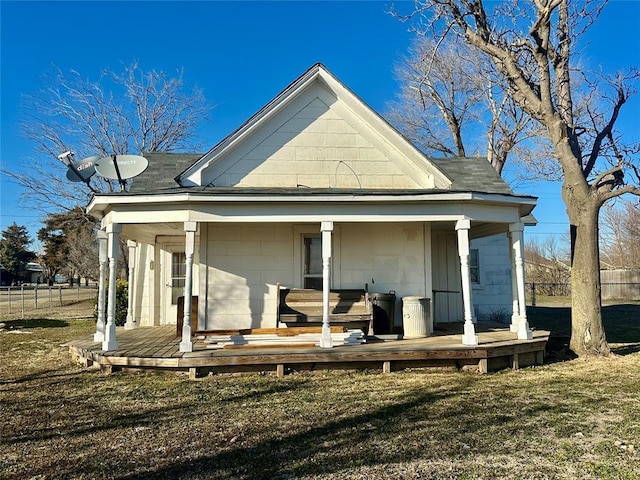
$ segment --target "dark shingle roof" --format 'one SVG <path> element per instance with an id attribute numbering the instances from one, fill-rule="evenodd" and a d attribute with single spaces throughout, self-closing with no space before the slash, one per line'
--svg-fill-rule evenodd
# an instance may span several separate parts
<path id="1" fill-rule="evenodd" d="M 199 153 L 145 153 L 144 156 L 149 162 L 148 168 L 141 174 L 134 178 L 129 192 L 136 193 L 140 193 L 151 192 L 179 186 L 174 179 L 175 177 L 203 156 Z"/>
<path id="2" fill-rule="evenodd" d="M 429 159 L 451 179 L 453 183 L 450 191 L 457 191 L 506 194 L 513 195 L 513 192 L 485 158 L 475 157 L 454 157 L 450 158 L 433 158 Z M 147 153 L 143 155 L 148 159 L 149 165 L 145 172 L 134 178 L 130 190 L 132 194 L 141 193 L 166 192 L 181 188 L 174 179 L 178 175 L 201 158 L 203 154 L 197 153 Z M 270 189 L 257 189 L 266 191 Z"/>
<path id="3" fill-rule="evenodd" d="M 451 191 L 467 191 L 487 193 L 513 194 L 513 192 L 507 184 L 485 158 L 477 157 L 454 157 L 450 158 L 430 158 L 430 160 L 448 176 L 453 182 Z"/>

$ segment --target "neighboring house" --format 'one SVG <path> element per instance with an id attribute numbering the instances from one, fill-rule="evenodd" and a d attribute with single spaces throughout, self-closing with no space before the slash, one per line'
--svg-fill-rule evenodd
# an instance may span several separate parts
<path id="1" fill-rule="evenodd" d="M 44 270 L 42 266 L 35 262 L 29 262 L 26 267 L 26 271 L 28 279 L 28 283 L 35 284 L 46 283 L 45 277 Z"/>
<path id="2" fill-rule="evenodd" d="M 570 261 L 566 260 L 560 260 L 556 258 L 548 258 L 532 250 L 528 250 L 525 254 L 525 273 L 527 281 L 530 285 L 531 290 L 531 295 L 560 296 L 566 296 L 570 294 L 570 290 L 569 286 L 570 282 L 571 270 Z M 535 302 L 535 297 L 531 299 Z"/>
<path id="3" fill-rule="evenodd" d="M 103 244 L 102 266 L 110 256 L 110 282 L 115 281 L 115 259 L 119 234 L 129 240 L 131 289 L 128 326 L 176 324 L 178 296 L 197 296 L 197 328 L 202 329 L 232 329 L 276 326 L 277 286 L 321 288 L 325 277 L 333 288 L 368 288 L 373 292 L 397 292 L 396 325 L 402 325 L 401 296 L 430 297 L 435 322 L 465 322 L 464 344 L 475 344 L 474 320 L 498 311 L 507 312 L 520 339 L 529 335 L 524 305 L 523 220 L 536 205 L 535 197 L 515 195 L 484 158 L 429 159 L 322 66 L 317 63 L 228 137 L 205 154 L 148 154 L 149 168 L 134 181 L 130 192 L 94 195 L 87 212 L 101 219 L 103 229 L 111 242 L 107 253 Z M 96 339 L 104 338 L 103 349 L 115 349 L 115 329 L 109 321 L 105 333 L 97 332 Z M 181 350 L 189 351 L 191 339 L 186 321 Z"/>
<path id="4" fill-rule="evenodd" d="M 44 273 L 42 267 L 35 262 L 29 262 L 25 267 L 24 273 L 19 277 L 23 279 L 19 283 L 39 284 L 44 282 Z M 2 265 L 0 265 L 0 285 L 10 285 L 18 282 L 10 273 L 6 271 Z"/>

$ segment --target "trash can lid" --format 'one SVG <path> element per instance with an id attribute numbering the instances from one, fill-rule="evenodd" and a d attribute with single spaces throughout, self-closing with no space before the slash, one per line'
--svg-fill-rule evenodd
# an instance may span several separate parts
<path id="1" fill-rule="evenodd" d="M 373 292 L 375 293 L 369 293 L 369 297 L 376 299 L 395 299 L 395 293 L 379 293 Z"/>
<path id="2" fill-rule="evenodd" d="M 404 301 L 413 302 L 430 301 L 430 298 L 428 297 L 414 296 L 405 296 L 403 298 L 402 296 L 403 303 Z"/>

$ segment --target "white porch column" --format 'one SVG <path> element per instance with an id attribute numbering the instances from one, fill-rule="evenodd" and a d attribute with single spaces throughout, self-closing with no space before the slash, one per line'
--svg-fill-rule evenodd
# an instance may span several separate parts
<path id="1" fill-rule="evenodd" d="M 512 297 L 512 314 L 510 327 L 510 331 L 514 333 L 518 332 L 518 327 L 520 315 L 519 307 L 517 282 L 516 271 L 515 255 L 513 247 L 513 237 L 511 232 L 508 233 L 509 245 L 509 254 L 511 266 L 511 275 Z"/>
<path id="2" fill-rule="evenodd" d="M 182 337 L 179 347 L 180 352 L 192 352 L 193 348 L 191 327 L 192 307 L 192 298 L 193 294 L 192 290 L 193 282 L 193 269 L 195 246 L 195 235 L 197 228 L 197 222 L 184 222 L 184 229 L 186 233 L 185 248 L 185 270 L 184 307 Z"/>
<path id="3" fill-rule="evenodd" d="M 134 286 L 135 282 L 136 249 L 137 242 L 129 240 L 127 241 L 128 253 L 128 294 L 128 302 L 126 322 L 124 328 L 128 330 L 135 328 L 135 322 L 133 312 Z"/>
<path id="4" fill-rule="evenodd" d="M 332 253 L 332 240 L 333 222 L 321 222 L 322 242 L 322 263 L 323 285 L 323 311 L 322 332 L 320 342 L 321 348 L 332 348 L 332 340 L 330 328 L 329 313 L 330 281 L 330 264 Z"/>
<path id="5" fill-rule="evenodd" d="M 106 228 L 106 232 L 108 236 L 108 244 L 109 278 L 107 313 L 107 322 L 106 322 L 104 339 L 102 343 L 102 350 L 107 351 L 118 350 L 118 344 L 116 338 L 115 312 L 116 308 L 116 288 L 117 262 L 119 255 L 119 250 L 120 234 L 122 230 L 122 226 L 118 224 L 109 224 Z"/>
<path id="6" fill-rule="evenodd" d="M 458 249 L 461 265 L 461 273 L 464 317 L 464 331 L 461 342 L 465 345 L 478 345 L 478 338 L 476 334 L 473 319 L 472 288 L 470 268 L 469 260 L 470 250 L 469 232 L 470 228 L 470 220 L 465 219 L 456 221 L 456 227 L 458 243 Z"/>
<path id="7" fill-rule="evenodd" d="M 525 289 L 524 254 L 524 248 L 523 235 L 524 225 L 521 223 L 514 223 L 509 225 L 509 229 L 511 236 L 511 244 L 513 252 L 515 267 L 519 313 L 517 336 L 518 339 L 532 339 L 533 335 L 528 323 L 526 312 Z"/>
<path id="8" fill-rule="evenodd" d="M 99 272 L 98 295 L 97 314 L 96 331 L 94 335 L 94 342 L 104 342 L 105 322 L 105 310 L 106 292 L 105 277 L 107 260 L 108 234 L 103 230 L 99 230 L 97 233 L 97 238 L 99 250 Z"/>

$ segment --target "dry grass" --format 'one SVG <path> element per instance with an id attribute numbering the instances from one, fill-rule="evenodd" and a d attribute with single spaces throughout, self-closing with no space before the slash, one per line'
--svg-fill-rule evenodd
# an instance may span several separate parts
<path id="1" fill-rule="evenodd" d="M 85 311 L 64 309 L 46 319 L 6 323 L 9 327 L 24 324 L 23 333 L 0 332 L 0 479 L 101 478 L 330 479 L 478 478 L 631 479 L 640 478 L 640 457 L 634 448 L 640 448 L 640 352 L 592 362 L 576 360 L 535 368 L 484 375 L 426 370 L 403 371 L 387 375 L 368 372 L 337 372 L 289 375 L 283 379 L 256 375 L 217 375 L 191 382 L 179 374 L 127 372 L 109 376 L 73 365 L 62 343 L 93 332 L 90 304 Z"/>

